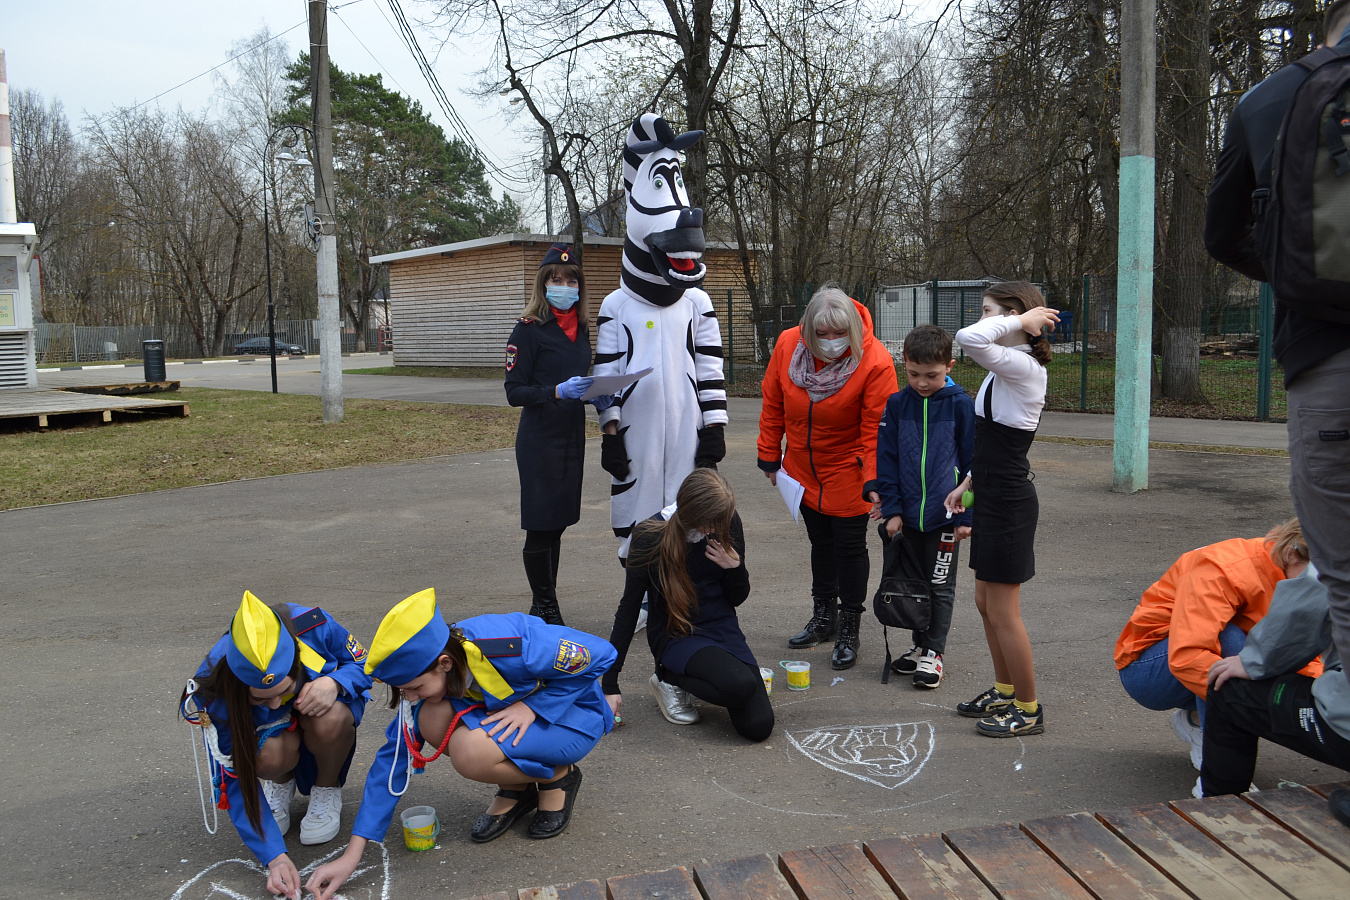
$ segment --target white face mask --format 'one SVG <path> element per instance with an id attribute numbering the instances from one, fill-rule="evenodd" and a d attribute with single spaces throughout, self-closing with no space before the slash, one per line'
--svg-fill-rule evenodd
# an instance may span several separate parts
<path id="1" fill-rule="evenodd" d="M 846 337 L 841 338 L 829 339 L 817 338 L 817 342 L 821 350 L 825 357 L 831 360 L 837 359 L 850 349 L 850 340 Z"/>

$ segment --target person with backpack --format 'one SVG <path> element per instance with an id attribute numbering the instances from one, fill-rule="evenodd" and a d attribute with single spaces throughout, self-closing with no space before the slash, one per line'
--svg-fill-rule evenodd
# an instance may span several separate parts
<path id="1" fill-rule="evenodd" d="M 949 516 L 943 502 L 970 469 L 974 445 L 975 407 L 970 395 L 949 377 L 954 364 L 951 335 L 934 324 L 916 326 L 903 340 L 903 360 L 908 386 L 889 397 L 878 430 L 875 481 L 867 483 L 863 493 L 874 502 L 873 517 L 883 520 L 888 541 L 900 535 L 915 551 L 932 594 L 929 627 L 912 632 L 913 644 L 891 667 L 896 674 L 912 676 L 914 687 L 933 689 L 941 684 L 946 643 L 954 606 L 958 543 L 970 534 L 971 510 Z"/>
<path id="2" fill-rule="evenodd" d="M 1204 238 L 1213 258 L 1248 277 L 1270 283 L 1275 296 L 1274 352 L 1283 369 L 1287 396 L 1291 494 L 1313 562 L 1326 589 L 1335 643 L 1342 658 L 1350 654 L 1350 185 L 1350 0 L 1333 0 L 1324 15 L 1324 45 L 1256 85 L 1241 98 L 1228 121 L 1207 206 Z M 1331 798 L 1332 811 L 1350 821 L 1350 791 L 1337 791 Z"/>

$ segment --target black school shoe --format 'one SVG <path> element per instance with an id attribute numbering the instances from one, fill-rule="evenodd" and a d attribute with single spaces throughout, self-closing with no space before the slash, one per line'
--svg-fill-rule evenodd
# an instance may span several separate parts
<path id="1" fill-rule="evenodd" d="M 1037 709 L 1032 713 L 1025 712 L 1013 704 L 1003 711 L 976 722 L 977 731 L 983 735 L 996 738 L 1028 735 L 1042 733 L 1045 725 L 1045 713 L 1043 704 L 1038 704 Z"/>
<path id="2" fill-rule="evenodd" d="M 485 812 L 476 819 L 470 831 L 470 839 L 477 844 L 489 842 L 504 834 L 524 813 L 537 808 L 538 792 L 535 785 L 531 784 L 523 791 L 499 789 L 495 796 L 518 800 L 514 806 L 503 814 L 491 815 Z"/>
<path id="3" fill-rule="evenodd" d="M 959 703 L 955 710 L 962 716 L 974 718 L 984 718 L 1006 709 L 1011 706 L 1014 698 L 1012 695 L 1005 695 L 992 686 L 970 701 Z"/>
<path id="4" fill-rule="evenodd" d="M 539 790 L 564 790 L 565 800 L 563 809 L 555 811 L 541 810 L 537 812 L 528 829 L 528 836 L 533 839 L 547 839 L 555 837 L 563 833 L 569 825 L 576 796 L 582 781 L 582 774 L 577 764 L 572 764 L 570 772 L 555 781 L 538 785 Z"/>

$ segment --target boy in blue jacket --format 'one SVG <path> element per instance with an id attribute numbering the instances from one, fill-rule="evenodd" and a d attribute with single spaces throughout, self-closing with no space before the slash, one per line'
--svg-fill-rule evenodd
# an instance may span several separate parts
<path id="1" fill-rule="evenodd" d="M 901 531 L 930 578 L 934 593 L 930 623 L 927 631 L 913 633 L 913 646 L 891 665 L 896 674 L 912 675 L 915 687 L 936 688 L 941 682 L 946 641 L 953 613 L 959 542 L 970 535 L 971 510 L 949 519 L 943 501 L 970 470 L 974 444 L 975 414 L 973 399 L 948 376 L 954 364 L 951 335 L 935 325 L 919 325 L 908 334 L 902 347 L 908 386 L 890 397 L 879 427 L 877 447 L 877 479 L 865 486 L 865 496 L 873 502 L 872 518 L 884 519 L 891 538 Z"/>

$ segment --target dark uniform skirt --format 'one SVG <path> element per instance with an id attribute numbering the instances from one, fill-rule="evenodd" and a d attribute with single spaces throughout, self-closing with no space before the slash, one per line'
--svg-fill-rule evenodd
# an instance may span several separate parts
<path id="1" fill-rule="evenodd" d="M 1023 584 L 1035 575 L 1034 541 L 1039 512 L 1038 498 L 1031 476 L 1027 454 L 1036 433 L 1013 428 L 980 416 L 977 420 L 972 471 L 977 501 L 972 510 L 973 514 L 969 564 L 977 579 L 988 583 Z"/>

